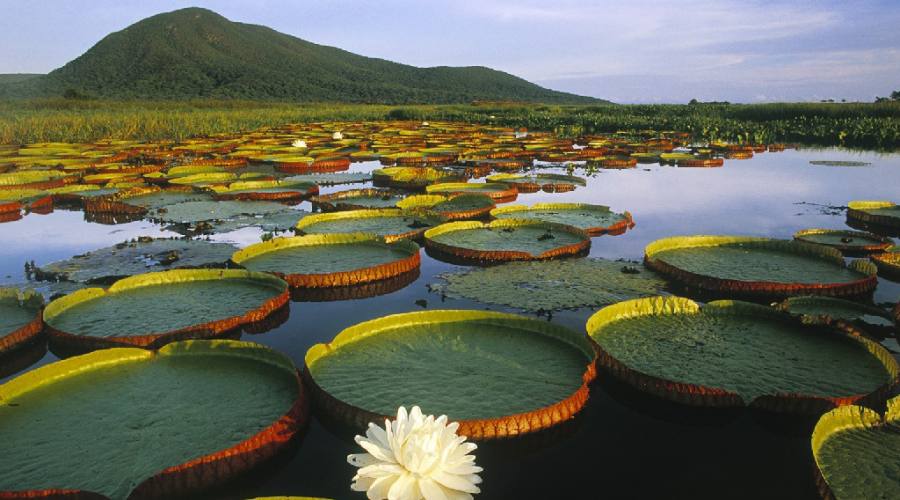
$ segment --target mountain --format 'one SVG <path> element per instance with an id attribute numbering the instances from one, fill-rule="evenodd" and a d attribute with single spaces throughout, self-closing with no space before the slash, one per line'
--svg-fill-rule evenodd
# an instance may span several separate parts
<path id="1" fill-rule="evenodd" d="M 0 84 L 11 83 L 15 83 L 29 80 L 43 75 L 39 74 L 19 73 L 13 74 L 0 74 Z"/>
<path id="2" fill-rule="evenodd" d="M 475 100 L 508 100 L 553 103 L 575 103 L 600 102 L 596 99 L 546 89 L 510 74 L 484 67 L 439 67 L 421 68 L 363 56 L 332 47 L 315 44 L 262 26 L 233 22 L 207 9 L 187 8 L 153 16 L 107 36 L 81 56 L 46 75 L 17 82 L 0 83 L 0 96 L 22 96 L 83 95 L 102 98 L 148 98 L 159 99 L 216 98 L 381 103 L 460 103 Z"/>

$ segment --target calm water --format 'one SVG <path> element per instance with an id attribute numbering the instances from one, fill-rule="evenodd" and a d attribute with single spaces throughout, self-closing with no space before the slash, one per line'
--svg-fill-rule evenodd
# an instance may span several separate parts
<path id="1" fill-rule="evenodd" d="M 592 387 L 591 399 L 580 418 L 552 439 L 513 446 L 481 446 L 477 460 L 484 468 L 481 498 L 574 497 L 647 498 L 689 497 L 700 498 L 815 498 L 807 423 L 778 423 L 748 412 L 695 411 L 646 399 L 610 381 L 600 381 Z M 641 259 L 646 244 L 660 237 L 683 234 L 738 234 L 787 238 L 803 227 L 846 228 L 843 212 L 826 209 L 856 199 L 900 199 L 900 154 L 859 153 L 832 149 L 759 154 L 751 160 L 728 160 L 723 168 L 695 169 L 639 165 L 638 169 L 601 171 L 586 186 L 566 194 L 520 194 L 516 203 L 575 201 L 602 204 L 632 213 L 638 226 L 622 235 L 593 238 L 592 257 Z M 290 356 L 299 367 L 309 346 L 327 341 L 347 326 L 388 314 L 421 310 L 416 301 L 427 300 L 427 308 L 494 308 L 472 302 L 448 299 L 429 293 L 425 284 L 437 282 L 436 274 L 461 269 L 423 255 L 421 277 L 400 291 L 373 298 L 340 302 L 292 303 L 288 322 L 276 329 L 261 335 L 246 335 L 242 338 L 266 344 Z M 23 264 L 31 259 L 41 265 L 138 236 L 178 236 L 146 221 L 110 226 L 85 222 L 81 212 L 56 211 L 48 215 L 30 215 L 19 221 L 0 225 L 0 284 L 24 281 Z M 222 495 L 235 498 L 284 494 L 363 499 L 348 490 L 354 468 L 346 463 L 346 454 L 358 451 L 350 436 L 326 430 L 315 418 L 297 452 L 266 468 L 250 481 L 229 487 Z M 582 332 L 591 309 L 556 313 L 551 320 Z M 876 303 L 898 302 L 900 285 L 881 278 L 874 299 Z M 246 229 L 214 238 L 243 246 L 260 240 L 258 230 Z M 830 167 L 809 165 L 810 159 L 869 161 L 870 167 Z M 363 186 L 359 184 L 322 189 L 324 193 Z M 355 164 L 353 170 L 378 168 L 375 163 Z M 49 353 L 36 366 L 57 359 Z M 884 344 L 897 353 L 895 340 Z"/>

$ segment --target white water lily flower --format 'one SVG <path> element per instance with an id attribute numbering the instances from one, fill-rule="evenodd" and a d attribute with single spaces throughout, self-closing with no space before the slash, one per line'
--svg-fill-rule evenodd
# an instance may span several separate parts
<path id="1" fill-rule="evenodd" d="M 470 454 L 478 447 L 473 443 L 466 442 L 466 437 L 457 435 L 458 423 L 447 423 L 446 414 L 436 418 L 432 415 L 424 416 L 418 406 L 414 406 L 408 414 L 405 406 L 398 409 L 396 421 L 385 420 L 385 428 L 370 422 L 365 436 L 356 435 L 355 440 L 367 453 L 348 455 L 348 462 L 359 468 L 351 486 L 351 490 L 365 492 L 370 500 L 457 500 L 472 499 L 480 490 L 476 485 L 481 483 L 481 478 L 477 474 L 484 469 L 475 465 L 475 456 Z"/>
<path id="2" fill-rule="evenodd" d="M 307 148 L 307 143 L 303 140 L 297 139 L 292 142 L 292 146 L 296 148 Z"/>
<path id="3" fill-rule="evenodd" d="M 427 121 L 423 121 L 421 125 L 421 126 L 426 127 L 430 126 L 429 122 Z"/>
<path id="4" fill-rule="evenodd" d="M 332 136 L 333 140 L 341 140 L 343 139 L 343 135 L 342 132 L 338 131 L 335 131 Z"/>

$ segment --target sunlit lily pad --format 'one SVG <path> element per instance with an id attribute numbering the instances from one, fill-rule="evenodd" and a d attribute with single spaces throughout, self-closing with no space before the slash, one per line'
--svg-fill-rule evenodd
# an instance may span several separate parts
<path id="1" fill-rule="evenodd" d="M 710 292 L 759 297 L 811 295 L 850 296 L 869 293 L 877 285 L 876 268 L 869 261 L 857 260 L 846 266 L 840 252 L 832 248 L 802 242 L 738 236 L 686 236 L 660 239 L 650 244 L 645 248 L 645 263 L 650 267 L 686 285 Z"/>
<path id="2" fill-rule="evenodd" d="M 352 189 L 354 190 L 341 191 L 315 197 L 311 201 L 317 205 L 324 211 L 352 210 L 386 208 L 393 208 L 404 196 L 402 192 L 386 189 Z"/>
<path id="3" fill-rule="evenodd" d="M 488 183 L 464 183 L 444 182 L 446 183 L 433 184 L 426 187 L 426 192 L 430 194 L 482 194 L 490 197 L 497 203 L 512 201 L 517 197 L 518 191 L 515 186 L 499 183 L 490 182 Z"/>
<path id="4" fill-rule="evenodd" d="M 245 473 L 289 446 L 308 420 L 306 397 L 291 360 L 261 345 L 233 341 L 192 341 L 173 343 L 157 351 L 129 348 L 100 351 L 52 363 L 20 376 L 0 386 L 0 439 L 5 445 L 0 460 L 0 492 L 19 497 L 48 497 L 63 491 L 116 498 L 163 498 L 197 493 Z"/>
<path id="5" fill-rule="evenodd" d="M 107 289 L 89 288 L 80 290 L 53 301 L 44 309 L 43 320 L 51 342 L 63 347 L 88 350 L 98 348 L 126 345 L 157 347 L 166 343 L 187 338 L 210 338 L 233 332 L 248 324 L 260 321 L 287 303 L 289 296 L 287 283 L 271 274 L 236 270 L 211 270 L 195 269 L 157 272 L 138 275 L 119 280 Z"/>
<path id="6" fill-rule="evenodd" d="M 847 330 L 803 323 L 795 318 L 762 305 L 733 301 L 716 301 L 703 306 L 681 297 L 656 297 L 623 302 L 603 308 L 587 321 L 587 331 L 600 348 L 599 363 L 615 376 L 645 392 L 682 403 L 703 406 L 755 406 L 775 411 L 817 414 L 835 406 L 861 401 L 877 403 L 897 384 L 900 367 L 888 351 L 873 341 Z"/>
<path id="7" fill-rule="evenodd" d="M 449 221 L 481 218 L 489 215 L 496 206 L 492 198 L 483 194 L 460 194 L 456 195 L 434 194 L 410 196 L 398 202 L 396 207 L 407 210 L 426 210 L 437 214 Z"/>
<path id="8" fill-rule="evenodd" d="M 607 206 L 578 203 L 539 203 L 531 206 L 519 205 L 511 205 L 497 208 L 491 211 L 491 215 L 500 219 L 514 218 L 519 219 L 533 219 L 569 225 L 582 229 L 592 236 L 610 233 L 618 234 L 635 225 L 629 212 L 619 213 L 612 212 Z"/>
<path id="9" fill-rule="evenodd" d="M 837 249 L 844 253 L 855 255 L 882 251 L 892 246 L 892 239 L 861 231 L 818 229 L 808 229 L 799 231 L 794 234 L 794 239 L 805 242 L 826 245 Z"/>
<path id="10" fill-rule="evenodd" d="M 513 262 L 497 266 L 471 269 L 461 273 L 446 273 L 439 276 L 447 283 L 429 285 L 430 289 L 450 297 L 474 300 L 530 311 L 546 311 L 604 305 L 635 298 L 657 295 L 663 291 L 666 283 L 654 273 L 637 264 L 599 259 L 567 259 L 537 262 Z"/>
<path id="11" fill-rule="evenodd" d="M 877 265 L 879 275 L 895 281 L 900 281 L 900 249 L 892 248 L 891 251 L 870 256 L 871 260 Z"/>
<path id="12" fill-rule="evenodd" d="M 355 210 L 309 215 L 300 220 L 296 225 L 296 229 L 301 232 L 307 234 L 340 233 L 369 233 L 385 238 L 388 242 L 406 238 L 419 238 L 426 229 L 440 224 L 443 220 L 433 215 L 405 211 L 398 209 L 373 209 L 371 210 Z"/>
<path id="13" fill-rule="evenodd" d="M 215 194 L 216 198 L 222 200 L 298 200 L 302 198 L 315 195 L 320 191 L 316 184 L 308 182 L 268 180 L 250 180 L 233 182 L 225 186 L 214 186 L 210 188 Z"/>
<path id="14" fill-rule="evenodd" d="M 356 325 L 341 332 L 328 344 L 317 344 L 306 353 L 304 374 L 320 411 L 362 430 L 371 421 L 381 421 L 399 406 L 418 405 L 430 413 L 447 415 L 451 421 L 460 421 L 459 433 L 475 440 L 513 437 L 553 426 L 572 418 L 584 405 L 588 397 L 588 385 L 594 377 L 594 352 L 585 336 L 551 323 L 503 313 L 459 310 L 418 312 L 389 316 Z"/>
<path id="15" fill-rule="evenodd" d="M 893 202 L 889 201 L 851 201 L 848 205 L 848 210 L 847 215 L 848 219 L 864 223 L 896 229 L 900 227 L 900 207 Z"/>
<path id="16" fill-rule="evenodd" d="M 572 226 L 524 219 L 501 219 L 488 223 L 471 221 L 453 222 L 441 225 L 425 232 L 426 247 L 445 255 L 468 260 L 483 261 L 538 260 L 579 254 L 587 251 L 590 246 L 590 237 L 586 232 Z"/>
<path id="17" fill-rule="evenodd" d="M 825 498 L 846 499 L 871 498 L 887 499 L 900 497 L 900 473 L 897 466 L 896 457 L 900 456 L 900 395 L 888 401 L 886 411 L 883 417 L 872 409 L 861 406 L 846 406 L 834 409 L 821 417 L 815 427 L 811 440 L 813 456 L 817 467 L 820 491 Z"/>
<path id="18" fill-rule="evenodd" d="M 39 278 L 47 280 L 63 280 L 79 282 L 108 283 L 120 278 L 151 271 L 180 268 L 215 267 L 226 263 L 235 249 L 232 245 L 199 240 L 181 239 L 159 239 L 141 238 L 89 252 L 42 266 L 35 271 Z"/>
<path id="19" fill-rule="evenodd" d="M 394 187 L 408 189 L 421 189 L 431 184 L 438 182 L 448 182 L 460 180 L 459 174 L 454 172 L 427 167 L 387 167 L 389 168 L 377 169 L 372 172 L 373 181 L 376 186 Z"/>
<path id="20" fill-rule="evenodd" d="M 43 297 L 31 290 L 20 291 L 14 288 L 0 288 L 0 355 L 5 354 L 22 347 L 35 339 L 41 333 L 42 325 L 40 318 L 43 305 Z"/>
<path id="21" fill-rule="evenodd" d="M 326 288 L 356 285 L 391 278 L 418 269 L 420 261 L 418 244 L 407 240 L 400 240 L 390 243 L 371 235 L 360 233 L 347 234 L 317 234 L 287 238 L 276 238 L 269 241 L 253 245 L 236 252 L 232 258 L 234 262 L 252 271 L 273 272 L 283 277 L 291 286 L 309 288 Z"/>

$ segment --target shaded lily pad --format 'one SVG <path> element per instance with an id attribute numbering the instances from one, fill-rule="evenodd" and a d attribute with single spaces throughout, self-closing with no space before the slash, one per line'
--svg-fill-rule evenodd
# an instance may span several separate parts
<path id="1" fill-rule="evenodd" d="M 441 225 L 425 232 L 426 247 L 442 254 L 464 259 L 479 261 L 501 261 L 547 259 L 578 254 L 587 251 L 590 246 L 590 238 L 586 232 L 572 226 L 524 219 L 501 219 L 488 223 L 471 221 L 467 222 L 453 222 Z"/>
<path id="2" fill-rule="evenodd" d="M 900 456 L 900 395 L 888 401 L 884 417 L 871 409 L 860 406 L 846 406 L 834 409 L 821 417 L 815 427 L 811 440 L 813 456 L 817 467 L 820 490 L 824 497 L 839 499 L 874 498 L 900 498 L 900 474 L 897 467 L 896 457 Z"/>
<path id="3" fill-rule="evenodd" d="M 120 280 L 107 289 L 89 288 L 80 290 L 53 301 L 44 309 L 43 320 L 52 343 L 67 348 L 87 350 L 121 345 L 158 346 L 178 339 L 215 337 L 236 331 L 247 324 L 260 321 L 287 303 L 289 298 L 287 283 L 271 274 L 236 270 L 209 270 L 195 269 L 157 272 L 138 275 Z"/>
<path id="4" fill-rule="evenodd" d="M 418 245 L 406 239 L 389 243 L 370 234 L 354 233 L 350 234 L 318 234 L 286 238 L 279 238 L 253 245 L 236 252 L 232 258 L 234 262 L 252 271 L 272 272 L 282 276 L 292 287 L 317 288 L 326 288 L 356 285 L 390 278 L 418 269 L 420 261 Z"/>
<path id="5" fill-rule="evenodd" d="M 498 208 L 491 211 L 491 215 L 500 219 L 512 218 L 521 219 L 533 219 L 569 225 L 585 230 L 592 236 L 610 233 L 619 234 L 634 225 L 630 212 L 618 213 L 612 212 L 607 206 L 577 203 L 539 203 L 529 207 L 524 205 L 511 205 Z"/>
<path id="6" fill-rule="evenodd" d="M 43 297 L 32 290 L 21 291 L 15 288 L 0 288 L 0 354 L 5 354 L 18 349 L 34 340 L 40 333 L 43 327 L 40 318 L 43 303 Z"/>
<path id="7" fill-rule="evenodd" d="M 112 498 L 141 497 L 169 497 L 194 493 L 226 481 L 268 459 L 289 445 L 308 419 L 306 396 L 290 360 L 261 345 L 232 341 L 193 341 L 174 343 L 157 351 L 130 348 L 107 350 L 52 363 L 22 375 L 0 386 L 0 440 L 5 444 L 0 460 L 0 491 L 44 497 L 62 489 Z"/>
<path id="8" fill-rule="evenodd" d="M 192 201 L 171 205 L 157 211 L 155 217 L 163 222 L 179 225 L 185 225 L 197 232 L 205 233 L 216 232 L 223 233 L 246 227 L 260 227 L 268 231 L 285 231 L 292 228 L 307 212 L 295 210 L 282 204 L 268 201 Z"/>
<path id="9" fill-rule="evenodd" d="M 430 413 L 446 414 L 450 420 L 460 422 L 459 433 L 476 440 L 512 437 L 546 428 L 572 418 L 582 408 L 588 397 L 588 385 L 594 377 L 594 353 L 585 337 L 565 328 L 546 322 L 503 313 L 461 310 L 416 312 L 389 316 L 355 325 L 338 334 L 330 344 L 317 344 L 306 353 L 304 374 L 320 410 L 350 425 L 362 429 L 371 421 L 380 421 L 401 405 L 417 404 Z"/>
<path id="10" fill-rule="evenodd" d="M 354 190 L 341 191 L 324 195 L 317 196 L 310 201 L 317 205 L 324 211 L 352 210 L 386 208 L 393 208 L 404 196 L 401 192 L 388 189 L 352 189 Z"/>
<path id="11" fill-rule="evenodd" d="M 660 239 L 648 245 L 645 250 L 645 263 L 650 267 L 687 285 L 711 292 L 761 297 L 807 295 L 853 296 L 870 292 L 877 285 L 876 268 L 870 263 L 861 259 L 845 266 L 842 255 L 836 249 L 801 242 L 750 237 L 728 236 L 685 236 Z"/>
<path id="12" fill-rule="evenodd" d="M 806 324 L 766 306 L 734 301 L 716 301 L 703 306 L 681 297 L 657 297 L 627 301 L 609 306 L 594 314 L 587 322 L 587 331 L 600 348 L 599 363 L 617 377 L 643 391 L 682 403 L 703 406 L 756 406 L 774 411 L 818 414 L 832 407 L 859 401 L 878 402 L 897 384 L 900 368 L 889 352 L 878 344 L 849 330 Z"/>
<path id="13" fill-rule="evenodd" d="M 363 172 L 350 172 L 346 173 L 325 173 L 298 175 L 283 178 L 282 181 L 299 182 L 311 182 L 321 186 L 369 182 L 373 179 L 371 173 Z"/>
<path id="14" fill-rule="evenodd" d="M 869 162 L 855 161 L 825 160 L 813 160 L 808 163 L 817 166 L 824 166 L 847 167 L 859 167 L 872 165 Z"/>
<path id="15" fill-rule="evenodd" d="M 433 215 L 405 211 L 398 209 L 373 209 L 371 210 L 355 210 L 309 215 L 300 220 L 296 226 L 297 231 L 307 234 L 345 233 L 368 233 L 385 238 L 388 242 L 406 238 L 418 238 L 428 228 L 440 224 L 443 220 Z"/>
<path id="16" fill-rule="evenodd" d="M 802 297 L 792 297 L 777 305 L 777 309 L 803 317 L 806 321 L 830 323 L 836 320 L 842 320 L 861 324 L 865 330 L 874 334 L 873 330 L 893 329 L 894 325 L 893 319 L 888 312 L 877 307 L 846 300 L 828 297 L 806 296 Z"/>
<path id="17" fill-rule="evenodd" d="M 96 250 L 42 266 L 34 271 L 38 278 L 46 280 L 63 280 L 79 282 L 108 283 L 120 278 L 155 270 L 180 268 L 213 267 L 222 265 L 228 261 L 235 248 L 229 244 L 187 239 L 162 239 L 140 238 L 135 240 Z"/>
<path id="18" fill-rule="evenodd" d="M 893 243 L 891 239 L 874 234 L 860 231 L 817 229 L 807 229 L 796 232 L 793 236 L 796 240 L 829 246 L 849 254 L 862 254 L 881 251 L 891 247 Z"/>
<path id="19" fill-rule="evenodd" d="M 547 173 L 531 174 L 508 174 L 502 173 L 488 176 L 487 180 L 490 182 L 496 182 L 516 185 L 519 191 L 524 192 L 534 192 L 540 190 L 544 190 L 550 192 L 556 192 L 571 191 L 577 186 L 585 186 L 587 181 L 583 178 L 571 175 Z"/>
<path id="20" fill-rule="evenodd" d="M 531 311 L 546 311 L 604 305 L 635 298 L 657 295 L 663 291 L 666 283 L 654 273 L 637 264 L 593 258 L 589 259 L 571 259 L 534 262 L 513 262 L 496 266 L 472 269 L 459 273 L 446 273 L 439 276 L 447 283 L 437 285 L 430 284 L 429 289 L 451 297 L 469 299 Z"/>

